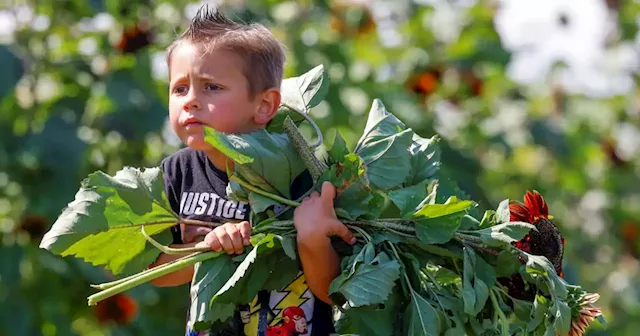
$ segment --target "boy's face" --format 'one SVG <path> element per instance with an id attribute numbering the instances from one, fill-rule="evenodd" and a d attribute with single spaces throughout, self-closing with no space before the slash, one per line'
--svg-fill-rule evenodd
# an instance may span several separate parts
<path id="1" fill-rule="evenodd" d="M 248 82 L 242 72 L 243 60 L 234 53 L 222 50 L 215 50 L 203 54 L 199 46 L 189 43 L 183 43 L 173 51 L 169 65 L 171 74 L 169 86 L 170 94 L 169 105 L 170 121 L 175 132 L 185 145 L 197 150 L 209 151 L 212 147 L 204 141 L 203 126 L 209 126 L 220 132 L 229 133 L 244 133 L 253 131 L 269 121 L 265 111 L 269 109 L 261 94 L 257 94 L 253 99 L 250 98 Z"/>

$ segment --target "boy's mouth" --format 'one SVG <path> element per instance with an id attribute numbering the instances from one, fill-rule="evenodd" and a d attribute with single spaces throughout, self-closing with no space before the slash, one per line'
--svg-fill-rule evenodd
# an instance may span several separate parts
<path id="1" fill-rule="evenodd" d="M 190 118 L 192 119 L 188 119 L 183 122 L 183 126 L 187 127 L 192 126 L 190 127 L 199 126 L 203 126 L 204 124 L 198 120 L 194 118 Z"/>

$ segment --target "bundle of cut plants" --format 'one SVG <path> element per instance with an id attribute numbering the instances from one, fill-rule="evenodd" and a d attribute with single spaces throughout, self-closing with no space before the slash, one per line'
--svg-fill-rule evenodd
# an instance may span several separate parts
<path id="1" fill-rule="evenodd" d="M 178 224 L 214 226 L 223 224 L 179 218 L 167 202 L 161 169 L 125 167 L 113 176 L 98 171 L 89 176 L 41 242 L 41 247 L 61 256 L 73 255 L 110 271 L 121 279 L 93 286 L 100 291 L 87 298 L 90 305 L 184 267 L 196 265 L 191 285 L 190 325 L 200 331 L 231 317 L 237 305 L 250 302 L 260 290 L 278 289 L 295 279 L 300 269 L 292 211 L 302 199 L 290 199 L 289 191 L 295 177 L 307 171 L 315 181 L 305 196 L 328 181 L 336 187 L 335 213 L 357 236 L 356 245 L 334 243 L 341 258 L 341 274 L 332 281 L 329 292 L 336 309 L 336 330 L 341 334 L 384 335 L 582 335 L 593 320 L 604 321 L 599 308 L 593 305 L 599 296 L 567 283 L 562 276 L 562 259 L 565 242 L 549 214 L 547 205 L 540 193 L 526 191 L 524 202 L 505 200 L 495 209 L 479 214 L 475 204 L 449 179 L 439 161 L 438 137 L 422 138 L 385 108 L 381 100 L 373 100 L 364 132 L 354 148 L 349 148 L 338 132 L 326 154 L 316 150 L 324 139 L 308 112 L 325 98 L 329 81 L 322 65 L 300 76 L 284 80 L 282 87 L 282 104 L 278 114 L 267 129 L 247 134 L 224 134 L 207 127 L 205 140 L 236 163 L 227 172 L 229 176 L 228 198 L 250 203 L 251 243 L 242 254 L 233 256 L 199 248 L 178 250 L 167 247 L 171 242 L 170 228 Z M 311 145 L 300 133 L 297 126 L 306 121 L 316 129 L 318 143 Z M 161 252 L 185 255 L 174 262 L 148 269 Z"/>

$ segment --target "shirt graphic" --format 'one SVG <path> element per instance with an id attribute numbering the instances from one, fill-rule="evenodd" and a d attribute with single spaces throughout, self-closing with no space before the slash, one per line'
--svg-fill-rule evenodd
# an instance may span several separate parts
<path id="1" fill-rule="evenodd" d="M 286 336 L 311 335 L 312 325 L 311 317 L 313 313 L 314 303 L 314 298 L 307 285 L 303 274 L 301 271 L 296 279 L 279 291 L 272 291 L 268 301 L 268 307 L 263 307 L 257 295 L 253 301 L 247 305 L 240 307 L 240 313 L 242 321 L 244 324 L 244 333 L 248 336 L 258 336 L 262 334 L 259 330 L 261 319 L 266 319 L 266 332 L 262 335 L 269 336 Z"/>
<path id="2" fill-rule="evenodd" d="M 244 220 L 248 208 L 246 202 L 238 202 L 220 197 L 218 194 L 211 192 L 183 192 L 180 202 L 180 214 L 184 217 L 195 215 L 196 216 L 221 217 L 227 219 L 231 219 Z"/>

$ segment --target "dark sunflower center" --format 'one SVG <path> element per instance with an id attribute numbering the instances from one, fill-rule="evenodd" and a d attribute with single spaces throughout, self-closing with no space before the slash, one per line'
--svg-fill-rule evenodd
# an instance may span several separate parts
<path id="1" fill-rule="evenodd" d="M 564 245 L 563 247 L 562 237 L 559 231 L 553 222 L 545 218 L 538 218 L 533 224 L 538 230 L 531 230 L 529 244 L 531 253 L 535 255 L 541 255 L 546 257 L 554 266 L 557 271 L 561 269 Z"/>

